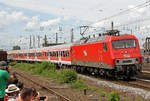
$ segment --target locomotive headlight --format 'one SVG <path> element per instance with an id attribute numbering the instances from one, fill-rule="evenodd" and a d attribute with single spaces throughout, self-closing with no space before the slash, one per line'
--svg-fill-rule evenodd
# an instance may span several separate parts
<path id="1" fill-rule="evenodd" d="M 119 60 L 115 60 L 115 63 L 119 63 Z"/>

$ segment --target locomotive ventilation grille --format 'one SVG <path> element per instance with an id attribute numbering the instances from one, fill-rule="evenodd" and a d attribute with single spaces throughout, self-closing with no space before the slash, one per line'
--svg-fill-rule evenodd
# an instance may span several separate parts
<path id="1" fill-rule="evenodd" d="M 117 64 L 115 65 L 125 65 L 138 63 L 138 59 L 136 58 L 132 58 L 130 59 L 116 59 L 115 63 Z"/>
<path id="2" fill-rule="evenodd" d="M 123 60 L 123 63 L 132 63 L 132 60 Z"/>

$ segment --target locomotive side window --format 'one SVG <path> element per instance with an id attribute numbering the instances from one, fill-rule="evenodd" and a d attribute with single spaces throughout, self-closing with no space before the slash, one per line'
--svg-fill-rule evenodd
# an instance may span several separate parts
<path id="1" fill-rule="evenodd" d="M 103 46 L 103 48 L 105 52 L 108 50 L 107 45 L 104 41 Z"/>

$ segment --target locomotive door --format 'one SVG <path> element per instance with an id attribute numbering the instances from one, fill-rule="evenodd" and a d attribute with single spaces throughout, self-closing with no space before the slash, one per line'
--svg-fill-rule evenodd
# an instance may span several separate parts
<path id="1" fill-rule="evenodd" d="M 102 68 L 103 68 L 103 45 L 102 43 L 98 49 L 99 62 L 99 67 Z"/>
<path id="2" fill-rule="evenodd" d="M 99 63 L 100 68 L 102 64 L 102 51 L 99 47 L 98 51 Z"/>

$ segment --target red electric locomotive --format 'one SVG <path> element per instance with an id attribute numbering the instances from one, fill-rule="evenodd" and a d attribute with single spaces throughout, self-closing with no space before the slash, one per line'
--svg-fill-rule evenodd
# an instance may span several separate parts
<path id="1" fill-rule="evenodd" d="M 82 72 L 86 70 L 90 71 L 90 72 L 102 75 L 111 75 L 122 78 L 127 78 L 134 77 L 137 73 L 141 71 L 141 66 L 142 60 L 139 47 L 138 40 L 134 35 L 124 34 L 126 35 L 111 36 L 113 35 L 100 36 L 95 38 L 85 39 L 79 41 L 73 44 L 71 51 L 72 55 L 72 65 L 76 66 L 78 71 L 80 71 Z"/>
<path id="2" fill-rule="evenodd" d="M 123 35 L 116 34 L 117 32 L 113 33 L 113 35 L 111 31 L 111 33 L 107 33 L 107 35 L 102 35 L 98 37 L 88 38 L 82 38 L 82 39 L 71 44 L 67 44 L 49 47 L 40 49 L 24 50 L 25 51 L 21 50 L 16 51 L 8 52 L 9 56 L 10 57 L 14 60 L 23 61 L 48 61 L 54 63 L 58 64 L 56 65 L 67 66 L 76 69 L 77 71 L 84 72 L 86 71 L 100 75 L 110 75 L 123 78 L 127 78 L 134 77 L 137 73 L 141 71 L 141 67 L 142 62 L 140 50 L 138 40 L 134 35 L 125 34 Z"/>

